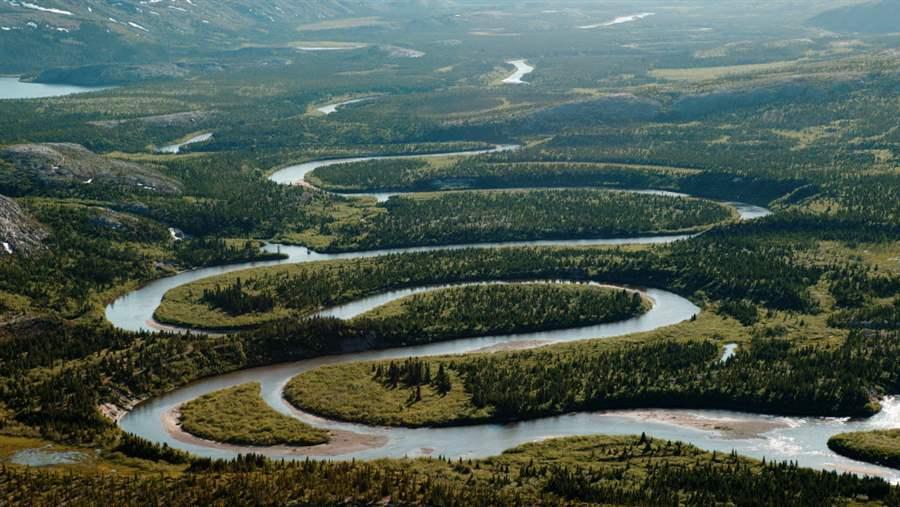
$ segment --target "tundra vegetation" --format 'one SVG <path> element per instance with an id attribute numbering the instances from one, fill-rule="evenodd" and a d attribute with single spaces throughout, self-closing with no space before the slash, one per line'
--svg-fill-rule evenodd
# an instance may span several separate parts
<path id="1" fill-rule="evenodd" d="M 647 286 L 676 292 L 702 308 L 695 319 L 646 333 L 518 351 L 347 364 L 312 370 L 292 380 L 285 394 L 296 405 L 332 417 L 377 424 L 424 426 L 519 420 L 574 411 L 629 407 L 706 407 L 801 415 L 867 416 L 877 411 L 879 398 L 900 393 L 898 314 L 900 230 L 899 130 L 900 76 L 895 35 L 883 30 L 894 3 L 776 2 L 766 8 L 741 0 L 680 6 L 647 3 L 649 16 L 611 23 L 629 13 L 598 2 L 574 2 L 569 10 L 545 0 L 512 9 L 494 2 L 271 2 L 250 12 L 243 0 L 176 11 L 120 1 L 84 9 L 48 0 L 38 4 L 7 2 L 0 9 L 0 73 L 39 81 L 116 87 L 63 97 L 0 101 L 0 493 L 12 504 L 265 504 L 393 501 L 414 504 L 813 505 L 898 504 L 897 489 L 883 481 L 719 454 L 647 436 L 562 439 L 527 445 L 490 458 L 275 463 L 254 455 L 224 462 L 204 459 L 124 433 L 110 419 L 139 401 L 221 373 L 367 348 L 386 348 L 483 334 L 566 327 L 628 318 L 646 310 L 646 301 L 589 286 L 489 286 L 424 293 L 347 321 L 313 317 L 319 310 L 390 290 L 441 284 L 551 280 Z M 380 257 L 247 269 L 174 288 L 155 312 L 161 322 L 232 331 L 217 335 L 115 330 L 103 317 L 104 305 L 152 280 L 199 267 L 279 258 L 262 248 L 263 241 L 284 241 L 329 251 L 520 240 L 620 237 L 700 232 L 674 244 L 438 249 Z M 273 414 L 250 385 L 185 404 L 186 426 L 214 441 L 291 445 L 320 442 L 328 435 Z M 472 156 L 370 161 L 324 167 L 307 174 L 308 185 L 278 185 L 267 178 L 278 168 L 319 159 L 465 151 L 518 143 L 518 150 Z M 891 431 L 834 437 L 830 447 L 855 459 L 895 466 Z M 35 471 L 6 458 L 47 446 L 83 457 Z M 768 207 L 774 215 L 750 221 L 737 221 L 730 200 Z M 535 66 L 525 85 L 502 84 L 513 57 Z M 416 192 L 381 203 L 327 192 Z M 165 155 L 157 147 L 209 132 L 213 138 Z M 360 97 L 374 97 L 323 116 L 315 108 Z M 725 343 L 740 344 L 732 360 L 719 361 Z M 627 193 L 622 190 L 664 190 L 692 197 Z"/>

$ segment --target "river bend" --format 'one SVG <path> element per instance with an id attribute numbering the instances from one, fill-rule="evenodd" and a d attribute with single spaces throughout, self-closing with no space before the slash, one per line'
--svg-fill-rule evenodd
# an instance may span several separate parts
<path id="1" fill-rule="evenodd" d="M 330 356 L 239 371 L 200 380 L 138 405 L 119 421 L 124 430 L 158 443 L 164 443 L 205 457 L 226 458 L 253 451 L 281 458 L 331 457 L 343 459 L 438 455 L 462 458 L 491 456 L 525 442 L 570 435 L 647 433 L 655 437 L 688 442 L 704 449 L 738 453 L 759 458 L 796 461 L 802 466 L 870 474 L 900 483 L 900 471 L 857 462 L 834 454 L 826 446 L 827 439 L 838 432 L 900 427 L 900 396 L 883 399 L 883 411 L 871 418 L 854 422 L 848 419 L 783 417 L 715 410 L 635 410 L 579 413 L 506 424 L 488 424 L 447 428 L 383 428 L 323 419 L 294 409 L 282 397 L 283 386 L 297 374 L 325 365 L 360 361 L 462 353 L 512 347 L 522 348 L 585 339 L 599 339 L 655 329 L 689 319 L 700 309 L 678 295 L 651 287 L 642 291 L 655 302 L 653 308 L 644 315 L 620 322 L 563 330 L 461 339 L 424 345 Z M 260 382 L 264 399 L 276 410 L 344 436 L 340 445 L 327 444 L 305 448 L 250 448 L 207 442 L 185 434 L 171 424 L 172 413 L 179 405 L 207 393 L 247 382 Z M 286 259 L 197 269 L 154 281 L 107 306 L 106 317 L 119 329 L 154 330 L 152 315 L 166 291 L 183 284 L 233 271 L 280 264 L 369 257 L 399 253 L 451 249 L 554 245 L 562 246 L 667 243 L 690 236 L 673 236 L 561 241 L 537 241 L 425 247 L 321 255 L 304 247 L 270 244 L 265 249 L 286 254 Z M 345 319 L 406 295 L 443 287 L 435 286 L 390 291 L 326 310 L 323 314 Z M 316 161 L 281 169 L 270 178 L 281 183 L 296 183 L 316 167 L 381 158 L 410 158 L 406 155 Z M 770 214 L 765 208 L 730 202 L 745 220 Z M 423 157 L 469 155 L 511 149 L 515 146 L 500 146 L 492 150 L 447 154 L 430 154 Z"/>

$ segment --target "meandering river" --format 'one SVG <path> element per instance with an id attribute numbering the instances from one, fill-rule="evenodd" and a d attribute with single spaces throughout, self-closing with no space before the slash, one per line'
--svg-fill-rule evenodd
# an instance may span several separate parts
<path id="1" fill-rule="evenodd" d="M 179 143 L 175 143 L 161 147 L 157 150 L 159 153 L 170 154 L 176 154 L 180 153 L 181 149 L 189 145 L 205 142 L 213 138 L 213 133 L 204 133 L 192 137 Z"/>
<path id="2" fill-rule="evenodd" d="M 506 62 L 515 67 L 514 73 L 508 77 L 502 80 L 502 83 L 507 84 L 530 84 L 522 79 L 522 78 L 534 71 L 535 67 L 532 66 L 526 63 L 527 60 L 521 59 L 519 60 L 513 60 Z"/>
<path id="3" fill-rule="evenodd" d="M 326 105 L 318 108 L 316 110 L 326 116 L 337 112 L 340 109 L 346 106 L 363 102 L 367 101 L 374 100 L 374 97 L 365 97 Z"/>
<path id="4" fill-rule="evenodd" d="M 271 181 L 282 184 L 306 186 L 312 188 L 317 188 L 305 180 L 306 176 L 311 172 L 317 169 L 331 166 L 377 160 L 389 160 L 419 158 L 430 158 L 471 156 L 508 151 L 518 150 L 522 147 L 518 145 L 498 145 L 490 149 L 448 153 L 439 153 L 418 155 L 375 156 L 327 159 L 311 161 L 285 167 L 276 171 L 269 177 Z M 771 213 L 768 209 L 750 204 L 737 202 L 724 202 L 737 210 L 742 220 L 749 220 L 762 217 Z M 414 194 L 416 192 L 357 192 L 349 193 L 331 192 L 344 197 L 369 197 L 374 198 L 379 202 L 384 202 L 393 196 Z M 678 197 L 691 197 L 688 194 L 664 190 L 646 189 L 610 189 L 639 193 L 645 193 Z M 626 242 L 630 243 L 643 241 L 628 238 Z M 563 242 L 567 244 L 578 242 Z M 467 189 L 458 189 L 464 191 Z"/>
<path id="5" fill-rule="evenodd" d="M 653 308 L 642 316 L 615 323 L 553 331 L 461 339 L 425 345 L 339 355 L 249 369 L 204 379 L 138 405 L 118 422 L 124 430 L 151 440 L 207 457 L 226 458 L 251 451 L 284 458 L 329 457 L 342 459 L 440 455 L 447 457 L 485 457 L 523 443 L 553 437 L 596 434 L 633 434 L 643 432 L 655 437 L 688 442 L 705 449 L 739 453 L 759 458 L 797 461 L 801 466 L 841 470 L 880 476 L 900 483 L 900 471 L 857 462 L 834 454 L 825 445 L 830 436 L 840 432 L 879 428 L 900 427 L 900 397 L 885 398 L 882 412 L 867 420 L 851 421 L 846 419 L 782 417 L 714 410 L 638 410 L 580 413 L 507 424 L 492 424 L 447 428 L 384 428 L 327 420 L 296 410 L 281 398 L 284 385 L 295 375 L 323 365 L 369 360 L 463 353 L 504 348 L 523 348 L 583 339 L 599 339 L 650 330 L 687 320 L 701 310 L 686 299 L 667 291 L 650 288 L 642 291 L 655 302 Z M 264 399 L 276 410 L 334 432 L 334 442 L 306 448 L 250 448 L 210 442 L 185 434 L 174 424 L 173 413 L 180 404 L 207 393 L 247 382 L 260 382 Z M 167 290 L 209 276 L 250 268 L 280 264 L 369 257 L 398 253 L 450 249 L 553 245 L 572 246 L 672 242 L 689 236 L 669 236 L 567 241 L 541 241 L 397 249 L 324 255 L 303 247 L 269 244 L 265 249 L 286 254 L 288 259 L 198 269 L 157 280 L 117 300 L 106 309 L 107 318 L 117 327 L 132 330 L 153 330 L 152 315 Z M 423 287 L 383 293 L 328 310 L 324 313 L 346 319 L 400 297 L 437 287 Z M 309 162 L 277 171 L 271 179 L 283 183 L 296 183 L 314 168 L 377 158 L 408 158 L 398 157 L 368 157 Z M 753 219 L 770 213 L 762 207 L 733 203 L 743 219 Z M 492 150 L 427 156 L 467 155 L 514 148 L 506 146 Z"/>

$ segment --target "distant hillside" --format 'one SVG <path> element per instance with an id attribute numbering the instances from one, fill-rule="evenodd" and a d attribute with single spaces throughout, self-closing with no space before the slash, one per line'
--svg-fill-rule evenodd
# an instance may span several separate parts
<path id="1" fill-rule="evenodd" d="M 154 166 L 110 159 L 98 155 L 77 144 L 59 143 L 46 143 L 44 144 L 24 144 L 9 146 L 0 151 L 0 157 L 9 163 L 23 177 L 33 181 L 35 187 L 66 185 L 112 185 L 166 194 L 180 193 L 181 189 L 179 183 L 163 175 Z"/>
<path id="2" fill-rule="evenodd" d="M 194 51 L 208 51 L 268 40 L 280 33 L 292 32 L 301 24 L 346 17 L 371 15 L 376 12 L 364 0 L 268 0 L 261 2 L 250 0 L 36 0 L 29 2 L 14 0 L 0 0 L 0 72 L 23 72 L 39 70 L 54 66 L 79 65 L 90 63 L 158 61 L 168 55 L 181 55 Z M 385 2 L 375 2 L 380 8 Z"/>
<path id="3" fill-rule="evenodd" d="M 885 33 L 900 32 L 900 0 L 882 0 L 878 2 L 872 2 L 849 6 L 830 10 L 816 16 L 810 20 L 811 24 L 836 32 Z"/>

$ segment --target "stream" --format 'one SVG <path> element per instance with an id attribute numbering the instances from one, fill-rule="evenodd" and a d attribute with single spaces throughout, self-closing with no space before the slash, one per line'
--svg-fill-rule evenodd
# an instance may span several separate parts
<path id="1" fill-rule="evenodd" d="M 325 365 L 361 361 L 525 348 L 584 339 L 600 339 L 656 329 L 688 320 L 701 310 L 681 296 L 656 288 L 640 288 L 655 304 L 646 314 L 619 322 L 562 330 L 460 339 L 423 345 L 329 356 L 238 371 L 203 379 L 139 404 L 118 421 L 124 430 L 147 439 L 211 458 L 231 458 L 240 453 L 254 452 L 285 459 L 327 458 L 350 459 L 437 455 L 453 458 L 474 458 L 495 455 L 519 444 L 548 438 L 574 435 L 646 433 L 654 437 L 687 442 L 702 448 L 774 460 L 793 460 L 801 466 L 881 476 L 894 483 L 900 483 L 900 471 L 863 463 L 838 456 L 826 447 L 827 438 L 839 432 L 900 427 L 900 397 L 886 397 L 880 413 L 868 419 L 784 417 L 716 410 L 643 409 L 577 413 L 505 424 L 489 424 L 444 428 L 385 428 L 329 420 L 296 410 L 281 397 L 284 385 L 297 374 Z M 182 432 L 175 422 L 174 412 L 179 405 L 204 394 L 248 382 L 260 382 L 264 400 L 276 410 L 332 432 L 332 443 L 303 448 L 277 447 L 264 448 L 235 446 L 206 441 Z M 666 243 L 690 237 L 672 236 L 562 241 L 535 241 L 409 248 L 333 254 L 321 254 L 299 246 L 267 244 L 265 250 L 285 253 L 286 259 L 197 269 L 151 282 L 108 305 L 105 315 L 115 327 L 131 330 L 154 330 L 153 313 L 169 289 L 204 278 L 244 269 L 282 264 L 371 257 L 400 253 L 451 249 L 557 245 L 566 246 Z M 428 286 L 385 292 L 327 310 L 321 314 L 347 319 L 398 298 L 446 286 Z M 271 179 L 280 183 L 295 183 L 316 167 L 381 158 L 410 158 L 403 156 L 323 160 L 288 167 L 272 174 Z M 735 207 L 744 221 L 770 214 L 765 208 L 740 203 L 726 203 Z M 499 146 L 492 150 L 423 156 L 469 155 L 511 149 L 515 146 Z M 723 351 L 723 361 L 735 351 L 730 343 Z"/>

